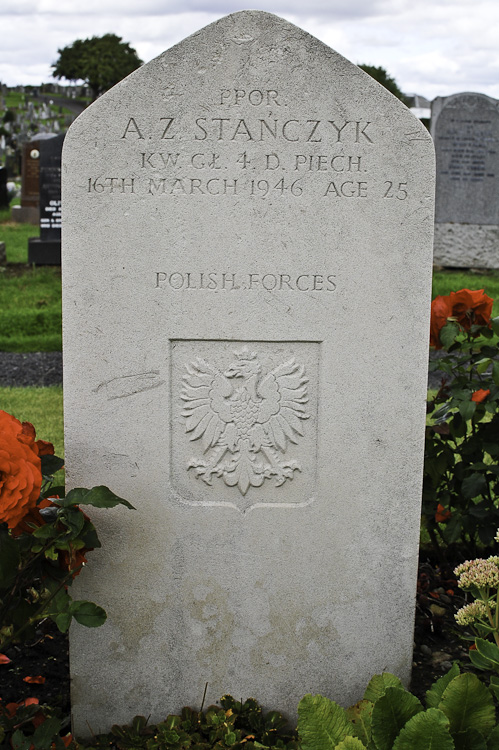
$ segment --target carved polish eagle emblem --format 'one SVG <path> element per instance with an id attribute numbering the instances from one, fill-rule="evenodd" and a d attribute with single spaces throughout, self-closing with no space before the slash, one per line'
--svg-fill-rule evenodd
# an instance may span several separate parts
<path id="1" fill-rule="evenodd" d="M 292 479 L 295 471 L 301 470 L 296 460 L 285 460 L 289 443 L 297 444 L 303 433 L 303 421 L 311 416 L 307 413 L 308 393 L 304 367 L 291 359 L 264 374 L 256 353 L 245 348 L 234 353 L 235 359 L 223 372 L 200 357 L 187 365 L 181 393 L 184 404 L 182 414 L 190 441 L 197 441 L 203 455 L 190 458 L 187 469 L 195 471 L 195 475 L 211 487 L 214 476 L 221 478 L 227 486 L 234 487 L 244 496 L 250 487 L 259 487 L 270 478 L 277 487 Z"/>

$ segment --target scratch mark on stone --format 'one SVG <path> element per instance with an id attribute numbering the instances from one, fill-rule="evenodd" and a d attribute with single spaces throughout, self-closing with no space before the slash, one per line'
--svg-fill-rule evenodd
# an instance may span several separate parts
<path id="1" fill-rule="evenodd" d="M 155 370 L 147 372 L 117 377 L 99 384 L 94 390 L 95 393 L 104 393 L 108 401 L 111 400 L 128 397 L 163 385 L 164 381 L 159 378 L 159 371 Z"/>

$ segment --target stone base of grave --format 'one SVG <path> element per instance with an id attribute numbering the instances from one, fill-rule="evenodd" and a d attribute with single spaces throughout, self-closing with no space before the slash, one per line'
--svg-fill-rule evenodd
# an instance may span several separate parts
<path id="1" fill-rule="evenodd" d="M 434 264 L 446 267 L 469 268 L 486 268 L 495 269 L 499 268 L 499 226 L 492 225 L 447 223 L 436 223 L 434 239 Z"/>
<path id="2" fill-rule="evenodd" d="M 33 263 L 37 265 L 61 265 L 61 242 L 57 240 L 42 240 L 38 237 L 28 239 L 28 263 Z"/>
<path id="3" fill-rule="evenodd" d="M 11 217 L 13 222 L 20 223 L 30 223 L 34 225 L 39 225 L 40 213 L 38 207 L 24 206 L 13 206 L 11 212 Z"/>

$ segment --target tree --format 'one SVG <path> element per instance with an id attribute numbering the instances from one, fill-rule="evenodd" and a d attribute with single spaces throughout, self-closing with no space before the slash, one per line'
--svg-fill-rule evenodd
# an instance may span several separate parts
<path id="1" fill-rule="evenodd" d="M 84 40 L 76 40 L 70 45 L 58 50 L 59 58 L 52 66 L 53 70 L 52 76 L 59 79 L 64 78 L 71 81 L 84 80 L 90 88 L 94 99 L 117 83 L 140 66 L 142 62 L 133 48 L 120 37 L 114 34 L 109 33 L 99 37 L 95 36 Z"/>
<path id="2" fill-rule="evenodd" d="M 408 107 L 410 103 L 409 100 L 399 88 L 394 78 L 390 76 L 384 68 L 380 66 L 374 66 L 362 64 L 357 65 L 382 85 L 399 99 Z"/>

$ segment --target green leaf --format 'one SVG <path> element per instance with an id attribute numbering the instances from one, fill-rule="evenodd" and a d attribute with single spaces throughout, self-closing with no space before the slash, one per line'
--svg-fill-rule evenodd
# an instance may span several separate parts
<path id="1" fill-rule="evenodd" d="M 454 678 L 460 674 L 459 665 L 455 661 L 450 670 L 444 675 L 436 681 L 426 693 L 426 704 L 428 708 L 437 708 L 441 700 L 443 693 L 448 685 Z"/>
<path id="2" fill-rule="evenodd" d="M 497 700 L 499 700 L 499 677 L 493 675 L 493 676 L 490 677 L 489 688 L 492 692 L 496 699 Z M 499 725 L 498 727 L 498 733 L 499 731 Z M 498 750 L 499 750 L 499 743 L 498 745 Z"/>
<path id="3" fill-rule="evenodd" d="M 71 507 L 66 509 L 60 517 L 60 521 L 68 528 L 69 528 L 75 537 L 82 531 L 86 519 L 82 512 L 76 508 Z"/>
<path id="4" fill-rule="evenodd" d="M 495 384 L 495 385 L 499 385 L 499 361 L 494 361 L 492 369 L 492 377 Z"/>
<path id="5" fill-rule="evenodd" d="M 406 690 L 394 687 L 389 687 L 381 698 L 374 705 L 372 717 L 372 738 L 378 750 L 392 750 L 393 742 L 406 723 L 416 714 L 423 711 L 423 707 L 418 699 Z"/>
<path id="6" fill-rule="evenodd" d="M 373 703 L 370 701 L 364 699 L 347 709 L 347 716 L 356 728 L 356 735 L 364 742 L 366 746 L 369 744 L 371 737 L 371 730 Z"/>
<path id="7" fill-rule="evenodd" d="M 87 627 L 98 627 L 106 621 L 107 615 L 104 609 L 94 603 L 86 601 L 77 601 L 71 603 L 70 612 L 77 622 Z"/>
<path id="8" fill-rule="evenodd" d="M 104 486 L 97 486 L 89 490 L 82 488 L 75 488 L 68 493 L 63 503 L 64 507 L 75 505 L 91 505 L 102 508 L 111 508 L 121 504 L 130 509 L 135 509 L 129 502 L 117 496 L 108 488 Z"/>
<path id="9" fill-rule="evenodd" d="M 478 730 L 474 728 L 454 735 L 454 742 L 456 750 L 487 750 L 487 746 L 485 738 Z"/>
<path id="10" fill-rule="evenodd" d="M 41 457 L 41 470 L 43 476 L 52 476 L 64 466 L 64 460 L 54 455 L 45 455 Z"/>
<path id="11" fill-rule="evenodd" d="M 54 739 L 58 735 L 61 728 L 61 721 L 55 717 L 47 718 L 35 731 L 32 738 L 35 750 L 49 750 Z"/>
<path id="12" fill-rule="evenodd" d="M 334 750 L 337 744 L 347 737 L 355 735 L 355 729 L 353 725 L 348 719 L 345 710 L 332 701 L 320 695 L 307 694 L 300 701 L 298 707 L 298 732 L 300 737 L 302 750 Z"/>
<path id="13" fill-rule="evenodd" d="M 499 316 L 496 317 L 492 319 L 491 318 L 491 323 L 492 329 L 496 335 L 499 335 Z"/>
<path id="14" fill-rule="evenodd" d="M 454 750 L 454 743 L 449 730 L 449 720 L 439 709 L 432 707 L 425 711 L 414 715 L 401 730 L 393 745 L 393 750 Z"/>
<path id="15" fill-rule="evenodd" d="M 24 736 L 23 732 L 19 728 L 12 734 L 11 742 L 13 750 L 29 750 L 31 743 L 31 738 Z"/>
<path id="16" fill-rule="evenodd" d="M 388 687 L 395 687 L 404 688 L 399 678 L 392 674 L 386 672 L 379 675 L 374 675 L 369 682 L 363 697 L 363 699 L 374 703 L 383 695 L 384 695 Z"/>
<path id="17" fill-rule="evenodd" d="M 444 691 L 439 707 L 450 720 L 450 731 L 453 736 L 472 728 L 477 729 L 487 736 L 495 724 L 495 712 L 493 698 L 487 687 L 473 674 L 460 674 L 452 680 Z"/>
<path id="18" fill-rule="evenodd" d="M 499 665 L 499 648 L 496 644 L 481 638 L 476 638 L 475 643 L 477 651 L 484 657 L 488 659 L 494 663 L 494 669 L 498 669 Z"/>
<path id="19" fill-rule="evenodd" d="M 476 650 L 469 650 L 469 656 L 470 660 L 474 666 L 478 669 L 483 670 L 489 670 L 493 669 L 493 665 L 490 660 L 484 657 Z"/>
<path id="20" fill-rule="evenodd" d="M 9 588 L 16 578 L 18 568 L 20 561 L 20 555 L 17 543 L 9 534 L 7 529 L 0 529 L 0 589 Z"/>
<path id="21" fill-rule="evenodd" d="M 366 745 L 362 741 L 357 738 L 352 737 L 348 736 L 344 740 L 337 744 L 335 750 L 366 750 Z"/>
<path id="22" fill-rule="evenodd" d="M 476 410 L 476 406 L 477 406 L 476 402 L 469 400 L 464 400 L 459 403 L 459 411 L 464 420 L 468 421 L 471 420 Z"/>
<path id="23" fill-rule="evenodd" d="M 441 342 L 444 348 L 448 349 L 454 342 L 458 334 L 460 329 L 458 324 L 454 322 L 448 322 L 441 330 L 439 336 Z"/>
<path id="24" fill-rule="evenodd" d="M 482 358 L 475 363 L 476 369 L 478 373 L 483 374 L 488 368 L 491 363 L 491 359 L 489 358 Z"/>
<path id="25" fill-rule="evenodd" d="M 467 499 L 471 499 L 486 492 L 488 486 L 484 476 L 479 473 L 474 473 L 464 479 L 462 483 L 462 494 Z"/>
<path id="26" fill-rule="evenodd" d="M 72 619 L 71 615 L 67 612 L 63 612 L 56 614 L 50 614 L 51 618 L 55 623 L 61 633 L 67 632 L 71 623 L 71 619 Z"/>
<path id="27" fill-rule="evenodd" d="M 499 750 L 499 725 L 492 730 L 487 739 L 487 750 Z"/>

